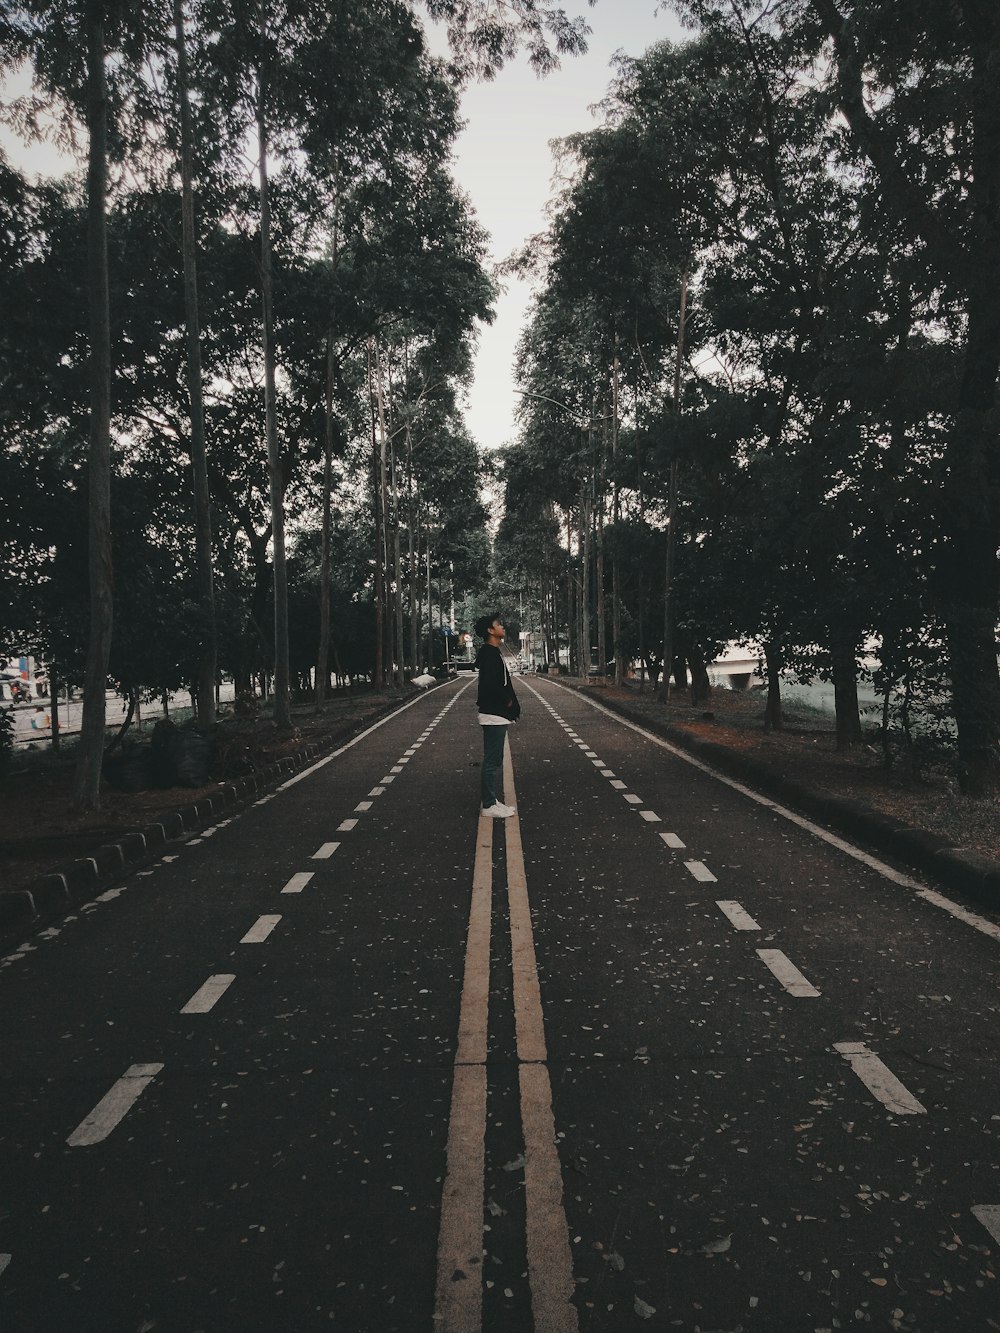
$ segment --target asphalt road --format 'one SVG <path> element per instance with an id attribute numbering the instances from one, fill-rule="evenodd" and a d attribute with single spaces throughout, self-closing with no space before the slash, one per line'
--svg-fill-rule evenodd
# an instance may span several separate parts
<path id="1" fill-rule="evenodd" d="M 726 781 L 554 682 L 525 681 L 504 784 L 516 820 L 479 821 L 475 683 L 462 679 L 430 693 L 245 812 L 210 829 L 0 960 L 0 1329 L 5 1333 L 208 1333 L 428 1330 L 564 1333 L 641 1328 L 708 1333 L 798 1333 L 863 1327 L 942 1333 L 1000 1329 L 1000 1101 L 997 1070 L 1000 929 Z"/>

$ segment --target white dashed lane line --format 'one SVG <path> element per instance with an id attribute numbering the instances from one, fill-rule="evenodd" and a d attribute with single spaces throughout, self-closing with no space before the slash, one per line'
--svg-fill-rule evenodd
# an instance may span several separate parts
<path id="1" fill-rule="evenodd" d="M 313 877 L 313 872 L 300 872 L 293 875 L 282 889 L 281 894 L 296 894 L 301 893 Z"/>
<path id="2" fill-rule="evenodd" d="M 695 879 L 700 882 L 717 882 L 714 875 L 703 862 L 695 860 L 684 862 L 686 868 Z"/>
<path id="3" fill-rule="evenodd" d="M 349 818 L 342 821 L 337 830 L 339 832 L 345 832 L 353 830 L 359 821 L 355 818 Z"/>
<path id="4" fill-rule="evenodd" d="M 666 845 L 673 849 L 685 849 L 686 845 L 675 832 L 661 832 L 659 835 Z"/>
<path id="5" fill-rule="evenodd" d="M 370 800 L 360 801 L 354 808 L 357 813 L 364 813 L 368 811 L 372 808 L 373 802 Z"/>
<path id="6" fill-rule="evenodd" d="M 67 1144 L 72 1147 L 91 1146 L 106 1139 L 131 1108 L 148 1085 L 163 1069 L 163 1063 L 133 1064 L 67 1139 Z"/>
<path id="7" fill-rule="evenodd" d="M 240 941 L 241 944 L 254 944 L 264 942 L 281 920 L 281 915 L 262 915 Z"/>
<path id="8" fill-rule="evenodd" d="M 642 810 L 639 812 L 642 819 L 647 822 L 661 822 L 659 815 L 650 810 Z"/>
<path id="9" fill-rule="evenodd" d="M 717 905 L 735 928 L 742 931 L 756 931 L 762 929 L 759 925 L 745 910 L 738 902 L 732 901 L 717 900 Z"/>
<path id="10" fill-rule="evenodd" d="M 617 790 L 623 790 L 628 786 L 625 782 L 619 779 L 615 779 L 610 782 L 611 787 Z"/>
<path id="11" fill-rule="evenodd" d="M 800 998 L 810 998 L 817 997 L 821 994 L 794 965 L 782 951 L 770 949 L 757 949 L 757 954 L 790 995 Z"/>
<path id="12" fill-rule="evenodd" d="M 236 979 L 234 974 L 217 974 L 210 977 L 182 1008 L 180 1012 L 184 1014 L 205 1014 L 211 1011 L 215 1005 Z"/>
<path id="13" fill-rule="evenodd" d="M 326 842 L 314 853 L 311 859 L 315 859 L 320 860 L 329 859 L 337 849 L 341 846 L 340 842 Z"/>
<path id="14" fill-rule="evenodd" d="M 856 1074 L 874 1096 L 895 1114 L 926 1114 L 926 1108 L 913 1096 L 880 1059 L 863 1042 L 840 1042 L 834 1044 L 834 1049 L 846 1059 Z"/>
<path id="15" fill-rule="evenodd" d="M 8 1253 L 0 1253 L 0 1275 L 4 1272 L 11 1262 L 13 1256 Z"/>

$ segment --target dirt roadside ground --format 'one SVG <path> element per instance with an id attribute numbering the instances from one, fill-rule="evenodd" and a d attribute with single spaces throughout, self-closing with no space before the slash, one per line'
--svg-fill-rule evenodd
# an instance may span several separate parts
<path id="1" fill-rule="evenodd" d="M 861 803 L 873 812 L 946 839 L 951 845 L 1000 861 L 1000 801 L 969 801 L 960 793 L 955 775 L 944 769 L 919 773 L 885 769 L 877 742 L 838 753 L 830 717 L 786 707 L 784 731 L 765 734 L 762 725 L 764 701 L 760 693 L 714 689 L 708 701 L 693 707 L 686 694 L 678 694 L 665 706 L 648 687 L 589 684 L 560 677 L 560 681 L 642 724 L 668 731 L 676 739 L 709 742 L 747 760 L 760 763 L 814 793 Z M 238 723 L 230 716 L 222 722 L 232 751 L 221 780 L 201 788 L 179 787 L 135 793 L 119 792 L 106 785 L 102 812 L 75 817 L 69 813 L 72 764 L 15 760 L 3 784 L 0 806 L 0 889 L 27 890 L 37 877 L 59 870 L 99 848 L 218 791 L 226 782 L 298 753 L 308 744 L 326 750 L 414 696 L 411 686 L 403 691 L 339 693 L 318 716 L 311 703 L 294 707 L 292 733 L 280 734 L 268 719 Z"/>

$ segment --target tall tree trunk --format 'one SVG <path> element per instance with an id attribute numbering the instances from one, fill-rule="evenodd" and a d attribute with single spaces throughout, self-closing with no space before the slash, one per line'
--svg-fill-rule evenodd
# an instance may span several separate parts
<path id="1" fill-rule="evenodd" d="M 678 488 L 678 465 L 677 450 L 680 444 L 681 398 L 681 370 L 684 351 L 687 293 L 687 274 L 681 274 L 680 304 L 674 378 L 675 447 L 669 470 L 668 519 L 665 571 L 663 648 L 663 665 L 659 701 L 665 703 L 669 700 L 673 650 L 673 580 L 675 555 Z"/>
<path id="2" fill-rule="evenodd" d="M 265 2 L 260 0 L 259 9 L 261 60 L 257 105 L 257 123 L 259 150 L 259 184 L 261 239 L 261 278 L 267 450 L 272 528 L 274 614 L 274 652 L 273 715 L 276 726 L 283 729 L 291 728 L 287 578 L 284 521 L 284 482 L 277 429 L 275 352 L 273 333 L 273 286 L 268 161 L 269 148 L 266 101 L 267 85 L 267 31 Z"/>
<path id="3" fill-rule="evenodd" d="M 863 740 L 859 708 L 856 651 L 857 647 L 857 636 L 845 624 L 834 624 L 831 635 L 832 672 L 835 698 L 836 730 L 836 744 L 838 750 L 845 750 Z"/>
<path id="4" fill-rule="evenodd" d="M 607 659 L 604 530 L 606 478 L 607 425 L 606 412 L 602 412 L 601 437 L 601 457 L 598 481 L 598 493 L 595 514 L 595 556 L 596 602 L 599 676 L 601 683 L 606 684 Z"/>
<path id="5" fill-rule="evenodd" d="M 184 24 L 183 0 L 174 0 L 174 19 L 177 54 L 181 134 L 182 220 L 186 341 L 186 370 L 190 407 L 190 440 L 194 493 L 196 582 L 199 606 L 200 649 L 197 672 L 198 718 L 203 726 L 212 726 L 216 715 L 217 639 L 212 542 L 212 518 L 208 476 L 203 395 L 193 177 L 194 138 L 191 120 L 188 65 Z"/>
<path id="6" fill-rule="evenodd" d="M 88 0 L 86 11 L 88 92 L 88 257 L 90 349 L 90 436 L 88 461 L 90 618 L 79 751 L 71 802 L 75 811 L 101 809 L 101 776 L 105 735 L 107 674 L 113 626 L 113 570 L 111 544 L 111 355 L 106 204 L 108 111 L 105 60 L 104 7 L 100 0 Z"/>
<path id="7" fill-rule="evenodd" d="M 963 790 L 974 798 L 995 795 L 1000 788 L 1000 674 L 998 668 L 996 627 L 1000 597 L 1000 569 L 997 554 L 1000 543 L 1000 451 L 996 431 L 997 376 L 1000 353 L 1000 281 L 983 277 L 988 291 L 970 295 L 966 351 L 958 411 L 949 448 L 950 475 L 946 486 L 947 538 L 941 567 L 942 589 Z"/>
<path id="8" fill-rule="evenodd" d="M 780 673 L 783 665 L 780 647 L 775 639 L 771 638 L 764 643 L 764 651 L 768 688 L 765 710 L 764 723 L 764 731 L 783 730 L 783 719 L 780 689 Z"/>
<path id="9" fill-rule="evenodd" d="M 318 712 L 325 702 L 329 675 L 330 635 L 331 542 L 332 530 L 332 462 L 334 425 L 333 402 L 333 385 L 335 365 L 335 346 L 332 329 L 327 334 L 324 416 L 323 504 L 322 519 L 320 582 L 319 633 L 316 673 L 315 705 Z"/>
<path id="10" fill-rule="evenodd" d="M 591 597 L 590 575 L 591 555 L 592 501 L 585 491 L 581 494 L 581 510 L 578 540 L 581 574 L 580 609 L 580 650 L 579 673 L 581 678 L 585 680 L 589 679 L 591 660 L 591 643 L 592 633 L 590 601 Z"/>
<path id="11" fill-rule="evenodd" d="M 388 661 L 389 669 L 394 670 L 394 654 L 392 650 L 393 626 L 394 620 L 389 602 L 389 529 L 390 523 L 388 473 L 388 448 L 382 362 L 379 344 L 375 342 L 375 387 L 378 416 L 379 438 L 379 500 L 382 538 L 379 549 L 379 555 L 385 574 L 383 581 L 383 600 L 382 621 L 386 647 L 389 652 L 384 651 L 383 662 Z M 383 685 L 387 673 L 383 666 Z"/>
<path id="12" fill-rule="evenodd" d="M 621 537 L 620 528 L 620 490 L 618 476 L 618 454 L 620 411 L 620 362 L 618 354 L 618 338 L 616 333 L 616 353 L 613 365 L 612 469 L 613 475 L 612 519 L 614 536 L 612 548 L 612 630 L 615 665 L 615 686 L 622 686 L 625 681 L 624 647 L 622 637 L 621 612 L 620 563 L 619 549 Z"/>
<path id="13" fill-rule="evenodd" d="M 375 662 L 373 687 L 379 693 L 385 686 L 384 664 L 384 515 L 382 499 L 380 453 L 377 431 L 377 414 L 373 338 L 369 337 L 367 344 L 368 366 L 368 379 L 372 450 L 372 490 L 375 527 L 375 559 L 374 582 L 375 614 Z"/>

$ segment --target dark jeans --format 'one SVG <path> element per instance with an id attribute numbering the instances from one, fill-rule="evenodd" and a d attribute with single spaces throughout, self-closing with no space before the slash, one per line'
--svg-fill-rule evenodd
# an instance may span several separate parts
<path id="1" fill-rule="evenodd" d="M 497 776 L 502 764 L 507 727 L 498 725 L 483 725 L 483 760 L 481 770 L 481 801 L 484 810 L 497 802 Z"/>

